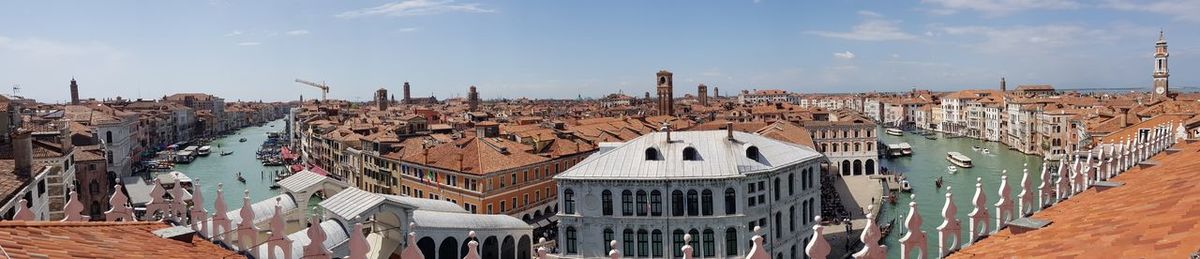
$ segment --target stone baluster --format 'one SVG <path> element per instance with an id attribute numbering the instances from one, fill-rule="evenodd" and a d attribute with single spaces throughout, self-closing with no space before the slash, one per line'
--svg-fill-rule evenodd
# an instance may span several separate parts
<path id="1" fill-rule="evenodd" d="M 270 235 L 266 246 L 268 258 L 275 259 L 288 259 L 293 258 L 292 253 L 292 241 L 287 237 L 286 222 L 282 210 L 281 198 L 277 197 L 273 216 L 270 223 Z M 283 251 L 282 255 L 275 253 L 276 247 Z M 357 230 L 361 231 L 361 227 Z M 361 225 L 356 225 L 357 227 Z"/>
<path id="2" fill-rule="evenodd" d="M 853 257 L 857 259 L 884 259 L 887 255 L 886 245 L 880 245 L 879 242 L 882 234 L 876 221 L 874 213 L 870 213 L 873 209 L 873 205 L 869 205 L 867 209 L 867 223 L 860 235 L 860 240 L 864 245 L 861 250 L 853 254 Z"/>
<path id="3" fill-rule="evenodd" d="M 1041 181 L 1038 187 L 1040 192 L 1039 209 L 1044 208 L 1055 202 L 1055 194 L 1053 180 L 1049 165 L 1051 165 L 1048 160 L 1044 160 L 1040 179 Z"/>
<path id="4" fill-rule="evenodd" d="M 1105 163 L 1105 148 L 1102 143 L 1093 148 L 1093 152 L 1096 152 L 1096 158 L 1095 162 L 1092 166 L 1091 172 L 1089 175 L 1089 186 L 1096 181 L 1103 181 L 1105 177 L 1104 178 L 1103 166 Z"/>
<path id="5" fill-rule="evenodd" d="M 996 218 L 996 226 L 995 230 L 998 231 L 1015 218 L 1013 214 L 1014 206 L 1015 206 L 1011 198 L 1011 193 L 1008 184 L 1007 174 L 1001 175 L 1001 182 L 998 191 L 998 201 L 995 205 L 997 211 Z"/>
<path id="6" fill-rule="evenodd" d="M 947 255 L 951 252 L 956 251 L 962 242 L 961 229 L 961 221 L 957 217 L 957 206 L 954 204 L 952 196 L 952 188 L 948 186 L 946 190 L 946 195 L 945 204 L 942 210 L 943 222 L 937 228 L 939 231 L 939 255 L 943 256 Z M 951 237 L 954 237 L 951 243 L 947 244 Z"/>
<path id="7" fill-rule="evenodd" d="M 824 236 L 824 226 L 820 225 L 821 220 L 821 216 L 814 217 L 814 222 L 818 222 L 813 227 L 813 234 L 809 241 L 809 243 L 805 245 L 805 252 L 810 258 L 817 259 L 823 259 L 827 258 L 831 251 L 831 247 Z"/>
<path id="8" fill-rule="evenodd" d="M 1089 152 L 1087 159 L 1076 169 L 1080 170 L 1074 175 L 1075 179 L 1072 181 L 1074 184 L 1073 189 L 1073 193 L 1079 193 L 1085 190 L 1089 186 L 1090 180 L 1089 175 L 1091 174 L 1092 162 L 1092 152 Z"/>
<path id="9" fill-rule="evenodd" d="M 1188 139 L 1188 134 L 1185 127 L 1181 121 L 1176 128 L 1175 136 L 1173 142 L 1174 143 L 1179 143 L 1179 141 Z"/>
<path id="10" fill-rule="evenodd" d="M 767 253 L 764 245 L 762 236 L 763 230 L 759 225 L 754 228 L 755 235 L 751 237 L 752 242 L 752 246 L 748 254 L 745 258 L 748 259 L 771 259 L 770 255 Z M 691 259 L 691 253 L 690 239 L 690 233 L 685 236 L 685 245 L 683 249 L 684 257 L 686 259 Z"/>
<path id="11" fill-rule="evenodd" d="M 480 259 L 481 257 L 478 251 L 478 243 L 475 239 L 476 235 L 475 231 L 468 231 L 468 240 L 471 240 L 467 243 L 468 247 L 467 254 L 462 259 Z M 415 247 L 415 234 L 414 236 L 410 244 Z M 402 259 L 407 259 L 410 257 L 402 257 Z M 412 257 L 415 258 L 424 258 L 422 257 Z M 539 243 L 544 243 L 543 241 Z M 419 248 L 418 251 L 419 254 Z"/>
<path id="12" fill-rule="evenodd" d="M 249 197 L 249 191 L 245 189 L 243 199 L 243 205 L 240 210 L 239 213 L 241 220 L 238 224 L 237 231 L 237 242 L 239 250 L 244 251 L 251 249 L 251 246 L 258 243 L 258 230 L 254 223 L 255 218 L 256 216 L 251 205 L 251 201 Z"/>
<path id="13" fill-rule="evenodd" d="M 135 221 L 133 211 L 129 204 L 129 199 L 122 190 L 120 183 L 113 186 L 114 194 L 109 198 L 110 209 L 104 213 L 106 221 Z"/>
<path id="14" fill-rule="evenodd" d="M 198 178 L 194 180 L 192 199 L 193 205 L 190 209 L 190 224 L 193 230 L 197 231 L 199 233 L 205 233 L 206 228 L 207 212 L 203 207 L 204 201 L 203 196 L 201 191 L 202 189 Z"/>
<path id="15" fill-rule="evenodd" d="M 987 236 L 990 232 L 990 215 L 985 192 L 982 190 L 982 177 L 977 177 L 976 189 L 972 200 L 974 208 L 968 215 L 970 228 L 968 233 L 972 243 L 982 237 Z"/>
<path id="16" fill-rule="evenodd" d="M 695 256 L 693 255 L 694 249 L 691 245 L 691 241 L 693 237 L 689 234 L 684 234 L 684 245 L 680 248 L 684 259 L 691 259 Z M 755 251 L 752 247 L 751 254 L 746 258 L 754 258 L 755 254 L 754 251 Z M 764 250 L 760 250 L 759 253 L 766 254 Z M 761 243 L 761 237 L 757 242 Z M 761 257 L 768 259 L 771 257 L 767 256 L 768 257 Z M 757 226 L 755 230 L 758 230 Z"/>
<path id="17" fill-rule="evenodd" d="M 185 189 L 179 184 L 177 184 L 169 191 L 172 198 L 170 202 L 171 219 L 182 224 L 186 222 L 185 218 L 188 212 L 187 203 L 185 199 Z"/>
<path id="18" fill-rule="evenodd" d="M 416 224 L 410 223 L 409 229 L 411 230 L 407 236 L 407 243 L 401 254 L 401 259 L 417 258 L 419 259 L 424 257 L 418 246 L 415 232 L 414 228 Z"/>
<path id="19" fill-rule="evenodd" d="M 535 254 L 537 259 L 550 259 L 549 253 L 549 249 L 545 247 L 540 247 L 535 250 Z"/>
<path id="20" fill-rule="evenodd" d="M 905 225 L 908 231 L 899 240 L 901 247 L 901 259 L 911 258 L 911 254 L 914 250 L 919 251 L 917 258 L 925 258 L 928 253 L 927 237 L 925 232 L 921 230 L 921 225 L 923 221 L 916 208 L 915 195 L 911 195 L 912 200 L 909 204 L 909 211 L 905 221 Z"/>
<path id="21" fill-rule="evenodd" d="M 617 259 L 621 258 L 622 254 L 620 250 L 618 248 L 618 242 L 615 240 L 611 240 L 609 244 L 610 248 L 611 248 L 608 253 L 607 253 L 610 259 Z M 686 249 L 684 253 L 687 253 Z"/>
<path id="22" fill-rule="evenodd" d="M 231 240 L 229 232 L 233 230 L 232 223 L 228 216 L 228 212 L 223 193 L 223 184 L 218 182 L 216 196 L 214 202 L 214 207 L 215 211 L 212 217 L 211 230 L 212 236 L 209 238 L 213 240 L 230 241 Z"/>
<path id="23" fill-rule="evenodd" d="M 1132 167 L 1132 142 L 1131 144 L 1132 139 L 1123 139 L 1120 152 L 1121 152 L 1121 158 L 1120 174 Z"/>
<path id="24" fill-rule="evenodd" d="M 1018 204 L 1017 202 L 1018 218 L 1032 213 L 1034 206 L 1034 196 L 1031 192 L 1031 183 L 1029 177 L 1030 175 L 1027 166 L 1023 169 L 1022 178 L 1020 184 L 1021 191 L 1018 194 Z"/>
<path id="25" fill-rule="evenodd" d="M 362 223 L 355 223 L 353 231 L 351 233 L 349 243 L 349 254 L 347 259 L 367 259 L 370 250 L 370 246 L 364 234 Z"/>
<path id="26" fill-rule="evenodd" d="M 28 201 L 24 199 L 20 199 L 12 220 L 18 220 L 29 221 L 36 220 L 32 212 L 29 208 Z"/>
<path id="27" fill-rule="evenodd" d="M 1059 161 L 1058 176 L 1057 183 L 1055 187 L 1056 199 L 1055 203 L 1067 198 L 1070 196 L 1068 178 L 1069 180 L 1069 165 L 1065 164 L 1062 160 Z"/>
<path id="28" fill-rule="evenodd" d="M 166 218 L 165 214 L 169 213 L 170 206 L 163 196 L 166 195 L 166 190 L 163 188 L 159 179 L 155 178 L 152 182 L 152 188 L 149 194 L 150 201 L 145 205 L 146 209 L 145 213 L 143 216 L 143 220 L 157 220 Z M 159 217 L 159 213 L 163 214 L 161 218 Z"/>
<path id="29" fill-rule="evenodd" d="M 76 193 L 73 187 L 69 194 L 69 199 L 67 203 L 64 207 L 64 217 L 61 221 L 65 222 L 70 221 L 88 221 L 91 217 L 80 214 L 84 211 L 84 205 L 79 201 Z"/>
<path id="30" fill-rule="evenodd" d="M 1102 152 L 1104 159 L 1100 161 L 1102 161 L 1101 174 L 1101 180 L 1107 181 L 1113 177 L 1113 161 L 1114 163 L 1113 155 L 1114 145 L 1110 144 L 1108 145 L 1102 146 L 1101 152 Z"/>
<path id="31" fill-rule="evenodd" d="M 321 226 L 321 215 L 315 214 L 309 218 L 309 223 L 310 225 L 306 233 L 309 240 L 310 240 L 309 244 L 303 247 L 303 258 L 331 258 L 332 252 L 325 248 L 324 243 L 327 237 Z M 409 240 L 409 245 L 415 247 L 415 235 L 410 233 Z M 412 257 L 402 256 L 402 258 L 424 258 L 422 257 Z"/>

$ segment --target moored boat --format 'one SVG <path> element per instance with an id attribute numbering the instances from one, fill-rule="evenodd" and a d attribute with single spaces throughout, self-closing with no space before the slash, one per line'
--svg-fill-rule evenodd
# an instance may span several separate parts
<path id="1" fill-rule="evenodd" d="M 208 156 L 210 153 L 211 147 L 209 146 L 201 146 L 203 147 L 199 147 L 196 151 L 196 154 L 199 156 Z"/>
<path id="2" fill-rule="evenodd" d="M 903 131 L 897 128 L 886 128 L 885 130 L 886 134 L 897 136 L 901 136 L 903 135 Z"/>

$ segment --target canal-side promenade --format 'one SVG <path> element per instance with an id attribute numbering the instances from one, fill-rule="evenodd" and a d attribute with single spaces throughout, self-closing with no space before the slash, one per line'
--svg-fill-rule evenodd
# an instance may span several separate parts
<path id="1" fill-rule="evenodd" d="M 281 166 L 263 166 L 256 156 L 258 149 L 267 138 L 267 133 L 282 131 L 284 127 L 284 120 L 275 120 L 261 126 L 251 126 L 238 130 L 231 134 L 213 140 L 210 144 L 213 150 L 213 154 L 205 157 L 199 157 L 190 164 L 177 164 L 174 169 L 184 173 L 195 180 L 202 192 L 206 194 L 204 208 L 210 211 L 214 211 L 213 205 L 216 197 L 217 183 L 223 183 L 225 203 L 232 207 L 241 207 L 244 191 L 248 191 L 251 202 L 260 201 L 279 194 L 278 190 L 273 190 L 269 188 L 274 182 L 273 173 L 278 170 L 287 170 Z M 245 183 L 238 182 L 237 176 L 239 172 L 244 176 Z M 220 156 L 219 152 L 233 151 L 232 155 Z M 238 142 L 242 138 L 246 138 L 246 142 Z"/>
<path id="2" fill-rule="evenodd" d="M 829 258 L 839 258 L 853 253 L 855 249 L 861 247 L 859 236 L 862 230 L 867 224 L 866 213 L 878 213 L 882 199 L 883 191 L 881 181 L 874 176 L 846 176 L 834 178 L 835 182 L 831 183 L 837 191 L 843 205 L 851 215 L 849 225 L 844 223 L 827 227 L 824 236 L 829 242 L 832 250 Z M 866 210 L 871 207 L 871 212 Z M 846 230 L 848 225 L 850 229 Z"/>

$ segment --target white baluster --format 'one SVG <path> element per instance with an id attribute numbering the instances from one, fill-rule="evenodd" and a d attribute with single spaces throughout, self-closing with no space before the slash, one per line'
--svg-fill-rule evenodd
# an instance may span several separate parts
<path id="1" fill-rule="evenodd" d="M 306 233 L 310 242 L 309 244 L 303 247 L 304 258 L 331 258 L 332 254 L 329 250 L 325 248 L 323 244 L 327 237 L 321 226 L 321 215 L 315 214 L 309 219 L 310 226 Z M 410 246 L 415 246 L 414 235 L 410 233 Z M 407 259 L 411 257 L 401 257 Z"/>
<path id="2" fill-rule="evenodd" d="M 621 258 L 622 254 L 618 248 L 618 242 L 615 240 L 611 240 L 609 244 L 610 248 L 611 248 L 609 252 L 608 251 L 608 255 L 610 259 L 617 259 Z M 686 249 L 684 253 L 687 253 Z"/>
<path id="3" fill-rule="evenodd" d="M 684 245 L 680 248 L 684 259 L 691 259 L 695 256 L 693 254 L 694 250 L 691 245 L 691 241 L 693 237 L 689 234 L 684 234 Z M 755 256 L 753 248 L 752 247 L 750 258 Z M 755 231 L 760 230 L 756 226 Z M 758 251 L 761 252 L 765 255 L 765 251 Z M 769 256 L 765 257 L 765 258 L 769 259 Z M 761 238 L 759 240 L 761 243 Z M 759 236 L 754 236 L 757 237 Z"/>
<path id="4" fill-rule="evenodd" d="M 942 215 L 944 219 L 942 224 L 937 227 L 939 231 L 939 255 L 943 256 L 948 255 L 951 251 L 956 251 L 962 242 L 961 231 L 961 221 L 957 219 L 957 208 L 953 201 L 951 189 L 948 185 L 946 195 L 945 204 L 942 210 Z M 953 241 L 947 245 L 947 242 L 953 236 Z"/>
<path id="5" fill-rule="evenodd" d="M 12 219 L 15 220 L 31 221 L 35 219 L 32 212 L 29 208 L 28 201 L 24 199 L 20 199 L 17 206 L 16 210 Z"/>
<path id="6" fill-rule="evenodd" d="M 814 259 L 826 259 L 831 251 L 831 245 L 825 240 L 823 232 L 825 227 L 820 224 L 821 220 L 821 216 L 814 217 L 814 222 L 818 222 L 813 227 L 813 234 L 805 248 L 806 255 Z"/>
<path id="7" fill-rule="evenodd" d="M 909 204 L 910 208 L 904 224 L 909 231 L 898 240 L 901 245 L 901 258 L 905 259 L 909 258 L 913 250 L 919 251 L 917 258 L 924 258 L 928 252 L 927 237 L 925 232 L 921 230 L 921 225 L 923 221 L 916 208 L 915 195 L 911 195 L 912 200 Z"/>
<path id="8" fill-rule="evenodd" d="M 212 226 L 210 226 L 212 233 L 211 239 L 214 240 L 231 241 L 232 239 L 229 232 L 233 231 L 232 223 L 227 215 L 228 211 L 225 202 L 223 191 L 223 183 L 217 183 L 217 193 L 214 202 L 214 207 L 215 211 L 212 217 Z"/>
<path id="9" fill-rule="evenodd" d="M 887 257 L 886 246 L 878 244 L 882 234 L 876 222 L 874 213 L 870 213 L 873 209 L 873 205 L 869 205 L 867 209 L 867 223 L 860 235 L 860 241 L 863 241 L 864 246 L 861 250 L 853 254 L 853 257 L 857 259 L 882 259 Z"/>
<path id="10" fill-rule="evenodd" d="M 292 241 L 287 237 L 286 222 L 282 210 L 281 198 L 277 197 L 273 216 L 270 223 L 270 236 L 266 246 L 268 257 L 274 259 L 288 259 L 293 258 L 292 251 Z M 283 251 L 282 255 L 275 252 L 276 248 Z M 311 227 L 318 227 L 317 224 Z"/>
<path id="11" fill-rule="evenodd" d="M 1042 168 L 1042 172 L 1040 178 L 1041 183 L 1039 184 L 1038 188 L 1040 192 L 1039 209 L 1047 207 L 1051 204 L 1056 200 L 1054 187 L 1052 175 L 1050 169 L 1050 164 L 1048 160 L 1044 160 Z"/>
<path id="12" fill-rule="evenodd" d="M 754 228 L 755 235 L 751 239 L 753 243 L 748 255 L 744 258 L 749 259 L 771 259 L 770 255 L 766 251 L 765 247 L 763 244 L 762 229 L 759 225 Z M 691 258 L 690 234 L 685 234 L 685 244 L 683 248 L 684 258 L 687 259 Z"/>
<path id="13" fill-rule="evenodd" d="M 1057 198 L 1055 203 L 1067 198 L 1070 196 L 1069 185 L 1067 181 L 1070 177 L 1069 176 L 1069 165 L 1065 164 L 1061 159 L 1059 162 L 1059 171 L 1058 178 L 1056 187 L 1056 194 Z"/>
<path id="14" fill-rule="evenodd" d="M 1018 194 L 1018 204 L 1017 202 L 1018 217 L 1024 216 L 1032 212 L 1034 207 L 1034 196 L 1031 192 L 1031 183 L 1029 177 L 1030 176 L 1027 165 L 1023 170 L 1022 177 L 1020 184 L 1021 191 Z"/>
<path id="15" fill-rule="evenodd" d="M 364 235 L 362 223 L 355 223 L 354 228 L 351 234 L 349 242 L 349 255 L 346 259 L 367 259 L 368 254 L 370 251 L 370 246 Z"/>
<path id="16" fill-rule="evenodd" d="M 249 190 L 244 190 L 243 205 L 239 212 L 242 221 L 238 223 L 237 238 L 239 250 L 244 251 L 249 250 L 255 244 L 257 244 L 258 230 L 254 223 L 254 220 L 256 216 L 251 205 L 251 201 L 249 197 Z"/>
<path id="17" fill-rule="evenodd" d="M 145 206 L 146 210 L 142 220 L 154 220 L 165 219 L 170 206 L 163 196 L 166 194 L 166 190 L 163 188 L 159 179 L 155 178 L 152 182 L 152 188 L 149 194 L 150 201 Z M 161 218 L 159 217 L 159 213 L 163 214 Z"/>
<path id="18" fill-rule="evenodd" d="M 119 184 L 113 185 L 114 194 L 109 198 L 110 209 L 104 213 L 106 221 L 135 221 L 132 208 L 128 205 L 129 199 L 122 190 L 122 186 Z"/>
<path id="19" fill-rule="evenodd" d="M 476 235 L 475 231 L 468 231 L 468 240 L 470 240 L 468 243 L 468 250 L 467 254 L 462 259 L 481 259 L 480 255 L 478 251 L 478 243 L 475 239 Z M 412 241 L 415 247 L 415 236 Z M 408 257 L 402 257 L 402 259 L 408 259 Z M 419 257 L 422 258 L 424 257 Z"/>
<path id="20" fill-rule="evenodd" d="M 982 188 L 981 176 L 977 180 L 975 194 L 973 197 L 973 210 L 968 214 L 969 218 L 969 224 L 970 228 L 969 232 L 970 242 L 973 242 L 981 237 L 986 236 L 990 233 L 990 214 L 987 205 L 986 195 Z"/>
<path id="21" fill-rule="evenodd" d="M 207 211 L 203 207 L 204 202 L 199 178 L 194 179 L 192 199 L 193 205 L 191 208 L 191 228 L 199 233 L 205 233 L 207 228 L 205 220 L 206 221 L 208 217 Z"/>
<path id="22" fill-rule="evenodd" d="M 997 210 L 996 219 L 996 226 L 995 230 L 998 231 L 1006 225 L 1006 224 L 1014 219 L 1013 211 L 1014 205 L 1011 198 L 1011 193 L 1009 189 L 1007 175 L 1005 174 L 1001 176 L 1001 182 L 998 191 L 998 201 L 995 205 Z"/>
<path id="23" fill-rule="evenodd" d="M 69 193 L 69 199 L 67 203 L 64 207 L 64 219 L 60 220 L 63 222 L 72 221 L 87 221 L 90 216 L 85 216 L 81 214 L 84 209 L 84 206 L 78 199 L 76 192 L 72 189 Z"/>

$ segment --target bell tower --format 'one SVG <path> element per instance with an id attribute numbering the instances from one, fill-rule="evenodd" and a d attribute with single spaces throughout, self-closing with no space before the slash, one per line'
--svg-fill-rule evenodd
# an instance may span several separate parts
<path id="1" fill-rule="evenodd" d="M 1164 33 L 1160 30 L 1160 36 L 1156 44 L 1156 50 L 1154 55 L 1155 61 L 1155 67 L 1153 75 L 1153 90 L 1155 95 L 1160 96 L 1166 96 L 1169 92 L 1169 81 L 1168 58 L 1169 54 L 1167 50 L 1167 44 L 1165 40 Z"/>
<path id="2" fill-rule="evenodd" d="M 673 116 L 673 74 L 665 70 L 660 70 L 657 74 L 657 85 L 658 109 L 660 115 L 664 115 Z"/>

